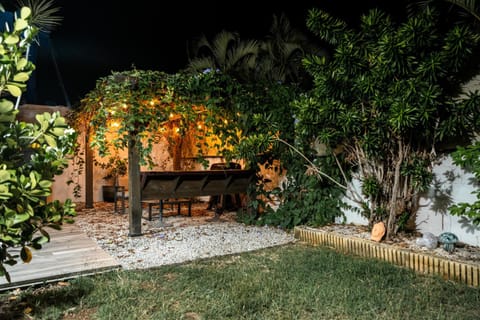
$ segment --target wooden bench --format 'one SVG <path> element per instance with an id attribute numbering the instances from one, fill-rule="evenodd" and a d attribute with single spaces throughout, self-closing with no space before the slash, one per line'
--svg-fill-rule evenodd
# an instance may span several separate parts
<path id="1" fill-rule="evenodd" d="M 255 171 L 251 170 L 230 169 L 224 170 L 183 171 L 141 171 L 141 201 L 149 203 L 156 202 L 159 206 L 160 221 L 163 217 L 163 206 L 161 201 L 169 201 L 170 199 L 191 198 L 201 196 L 221 196 L 225 199 L 224 195 L 246 193 L 249 185 L 255 181 Z M 219 204 L 215 210 L 216 219 L 223 211 L 223 205 Z M 148 217 L 151 219 L 151 212 Z"/>
<path id="2" fill-rule="evenodd" d="M 154 207 L 158 206 L 160 215 L 163 216 L 164 206 L 167 205 L 171 205 L 172 211 L 175 204 L 176 206 L 177 204 L 177 215 L 181 215 L 181 206 L 182 204 L 186 204 L 188 208 L 188 215 L 190 218 L 191 214 L 192 199 L 173 199 L 165 200 L 161 199 L 159 200 L 142 200 L 142 202 L 147 203 L 148 207 L 148 220 L 151 221 L 152 219 L 152 215 L 153 207 Z"/>

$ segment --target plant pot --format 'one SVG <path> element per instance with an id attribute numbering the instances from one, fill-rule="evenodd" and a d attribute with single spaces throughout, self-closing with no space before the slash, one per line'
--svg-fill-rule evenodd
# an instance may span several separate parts
<path id="1" fill-rule="evenodd" d="M 105 185 L 101 187 L 103 188 L 102 189 L 103 201 L 108 202 L 114 202 L 115 188 L 115 186 L 111 185 Z"/>

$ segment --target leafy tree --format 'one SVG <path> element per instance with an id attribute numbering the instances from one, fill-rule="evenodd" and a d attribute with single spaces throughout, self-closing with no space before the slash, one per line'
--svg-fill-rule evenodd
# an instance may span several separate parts
<path id="1" fill-rule="evenodd" d="M 458 147 L 456 151 L 452 153 L 454 164 L 458 165 L 465 169 L 473 172 L 477 185 L 477 187 L 480 180 L 480 142 L 478 141 L 473 144 L 466 147 Z M 461 202 L 453 205 L 449 208 L 449 212 L 453 215 L 460 216 L 465 216 L 471 219 L 472 223 L 476 225 L 480 225 L 480 189 L 477 189 L 471 192 L 478 198 L 474 203 Z"/>
<path id="2" fill-rule="evenodd" d="M 453 11 L 458 18 L 459 16 L 462 21 L 469 17 L 475 19 L 478 24 L 480 21 L 480 9 L 476 0 L 419 0 L 411 2 L 407 5 L 409 12 L 415 12 L 419 7 L 421 11 L 426 7 L 434 5 L 444 6 L 448 6 L 447 11 L 450 15 Z"/>
<path id="3" fill-rule="evenodd" d="M 44 243 L 49 241 L 49 235 L 45 227 L 60 229 L 65 215 L 74 215 L 74 206 L 69 199 L 63 204 L 56 200 L 50 202 L 46 199 L 51 193 L 51 188 L 55 175 L 61 174 L 68 164 L 68 157 L 72 150 L 75 139 L 75 132 L 68 127 L 64 118 L 58 113 L 45 113 L 36 115 L 37 123 L 17 122 L 16 117 L 17 111 L 13 101 L 20 97 L 35 66 L 24 57 L 29 45 L 34 41 L 39 29 L 30 22 L 36 21 L 34 12 L 28 7 L 22 7 L 17 14 L 12 26 L 7 26 L 0 36 L 0 109 L 0 269 L 0 275 L 11 281 L 4 264 L 13 265 L 20 259 L 28 263 L 32 258 L 30 247 L 40 249 Z M 20 249 L 20 256 L 11 253 Z"/>
<path id="4" fill-rule="evenodd" d="M 441 142 L 453 137 L 472 135 L 478 117 L 480 97 L 477 93 L 469 93 L 466 98 L 459 98 L 463 84 L 479 71 L 475 53 L 478 48 L 479 36 L 466 25 L 458 24 L 445 30 L 436 12 L 428 7 L 420 13 L 399 24 L 394 23 L 389 16 L 378 10 L 373 10 L 363 16 L 358 30 L 349 28 L 345 22 L 317 9 L 311 9 L 306 23 L 309 29 L 332 47 L 333 54 L 330 59 L 312 56 L 304 60 L 307 68 L 314 78 L 314 90 L 298 101 L 297 130 L 301 139 L 312 142 L 318 139 L 331 148 L 343 149 L 343 154 L 353 167 L 356 176 L 362 183 L 361 191 L 366 200 L 362 202 L 363 213 L 371 222 L 384 221 L 387 227 L 387 238 L 390 238 L 405 226 L 406 221 L 415 214 L 418 207 L 419 193 L 427 189 L 432 179 L 431 167 L 436 155 L 435 148 Z"/>
<path id="5" fill-rule="evenodd" d="M 216 70 L 234 77 L 240 80 L 245 80 L 252 78 L 252 74 L 255 70 L 256 60 L 259 49 L 259 43 L 255 40 L 242 40 L 238 33 L 223 30 L 210 41 L 204 34 L 195 42 L 187 68 L 188 71 L 194 74 L 203 72 L 208 69 L 212 70 Z"/>
<path id="6" fill-rule="evenodd" d="M 273 15 L 272 23 L 268 33 L 264 39 L 260 43 L 260 48 L 256 65 L 255 79 L 271 82 L 277 82 L 307 86 L 310 82 L 310 76 L 306 73 L 302 63 L 302 58 L 308 54 L 326 55 L 326 52 L 319 47 L 302 32 L 292 26 L 288 18 L 284 13 L 280 15 Z"/>
<path id="7" fill-rule="evenodd" d="M 341 216 L 340 191 L 331 186 L 331 181 L 320 181 L 317 176 L 302 177 L 305 173 L 305 162 L 297 160 L 298 156 L 288 145 L 295 144 L 294 117 L 292 103 L 305 88 L 311 88 L 311 78 L 302 65 L 302 60 L 307 54 L 326 55 L 325 51 L 313 42 L 303 33 L 291 25 L 286 15 L 282 14 L 278 16 L 274 15 L 271 27 L 267 35 L 262 39 L 256 40 L 255 53 L 238 50 L 243 54 L 226 54 L 230 51 L 238 49 L 231 34 L 223 32 L 216 37 L 213 46 L 203 37 L 199 43 L 202 50 L 195 51 L 197 57 L 204 53 L 209 53 L 201 59 L 191 60 L 190 71 L 198 72 L 203 70 L 216 68 L 219 72 L 227 74 L 240 81 L 241 86 L 230 103 L 232 109 L 231 118 L 241 135 L 236 137 L 229 135 L 235 147 L 231 152 L 227 151 L 225 155 L 245 160 L 250 166 L 258 169 L 258 179 L 262 181 L 258 164 L 281 171 L 288 167 L 288 185 L 270 190 L 266 189 L 263 183 L 257 184 L 256 192 L 258 197 L 249 204 L 255 209 L 249 212 L 266 212 L 261 216 L 247 216 L 243 217 L 246 222 L 250 222 L 280 225 L 289 228 L 299 223 L 316 225 L 334 222 L 332 217 Z M 241 57 L 247 52 L 248 65 L 243 65 L 240 71 L 230 68 L 222 68 L 226 61 L 223 57 Z M 274 210 L 266 203 L 280 199 L 280 207 Z M 217 135 L 225 129 L 230 133 L 232 128 L 216 128 Z M 323 192 L 318 192 L 318 188 L 323 188 Z M 232 61 L 243 61 L 241 58 Z M 280 167 L 276 166 L 279 160 Z"/>

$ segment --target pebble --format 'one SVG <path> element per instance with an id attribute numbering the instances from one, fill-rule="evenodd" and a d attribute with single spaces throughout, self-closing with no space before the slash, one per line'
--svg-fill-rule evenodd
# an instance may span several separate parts
<path id="1" fill-rule="evenodd" d="M 196 209 L 192 207 L 192 216 L 165 216 L 161 224 L 157 219 L 152 221 L 142 220 L 142 236 L 134 237 L 128 237 L 128 214 L 114 214 L 111 206 L 105 203 L 95 204 L 95 208 L 79 210 L 75 219 L 75 224 L 85 231 L 87 235 L 98 243 L 102 248 L 119 262 L 124 269 L 144 269 L 163 265 L 176 264 L 211 257 L 246 252 L 296 242 L 293 232 L 267 226 L 255 226 L 247 225 L 235 221 L 236 213 L 232 212 L 223 213 L 218 221 L 210 221 L 214 214 L 204 209 L 205 204 L 198 204 Z M 147 216 L 146 211 L 143 216 Z"/>
<path id="2" fill-rule="evenodd" d="M 93 209 L 79 209 L 75 222 L 91 238 L 102 248 L 119 262 L 124 269 L 141 269 L 164 265 L 181 263 L 198 259 L 238 253 L 296 242 L 293 232 L 266 226 L 250 226 L 235 221 L 236 212 L 227 212 L 222 215 L 219 221 L 209 221 L 214 216 L 213 212 L 205 209 L 207 205 L 203 203 L 193 203 L 192 208 L 192 216 L 179 216 L 166 210 L 162 224 L 156 219 L 149 221 L 142 218 L 142 237 L 128 237 L 128 214 L 118 214 L 113 212 L 113 204 L 98 202 Z M 465 245 L 457 248 L 451 253 L 444 250 L 439 246 L 433 250 L 416 245 L 416 237 L 407 237 L 399 235 L 396 239 L 388 244 L 410 250 L 470 263 L 480 264 L 480 247 Z M 371 234 L 365 226 L 345 225 L 334 224 L 319 228 L 325 232 L 329 232 L 351 237 L 370 239 Z M 147 216 L 146 209 L 143 217 Z"/>

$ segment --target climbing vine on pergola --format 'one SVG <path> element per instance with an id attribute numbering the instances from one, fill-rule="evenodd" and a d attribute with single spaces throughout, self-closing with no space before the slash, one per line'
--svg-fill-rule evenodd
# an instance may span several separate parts
<path id="1" fill-rule="evenodd" d="M 218 146 L 220 153 L 226 152 L 230 145 L 237 141 L 239 132 L 235 125 L 237 113 L 231 108 L 232 102 L 224 97 L 234 97 L 237 87 L 232 79 L 213 73 L 204 73 L 196 75 L 177 74 L 172 75 L 156 71 L 133 70 L 116 72 L 97 81 L 96 88 L 87 94 L 83 100 L 80 110 L 76 113 L 77 123 L 85 123 L 90 139 L 90 146 L 97 150 L 101 157 L 108 156 L 111 150 L 128 149 L 130 236 L 141 235 L 140 169 L 140 165 L 152 165 L 150 154 L 154 145 L 165 132 L 165 127 L 174 120 L 176 134 L 181 135 L 194 133 L 200 142 L 207 134 L 215 134 L 220 142 Z M 202 142 L 196 150 L 198 158 L 202 159 Z M 211 128 L 207 131 L 196 129 L 200 120 L 203 128 Z M 174 139 L 169 140 L 174 143 Z"/>

